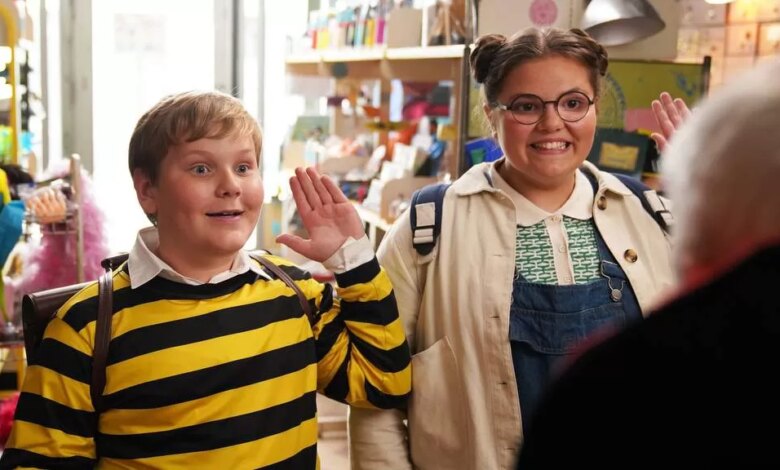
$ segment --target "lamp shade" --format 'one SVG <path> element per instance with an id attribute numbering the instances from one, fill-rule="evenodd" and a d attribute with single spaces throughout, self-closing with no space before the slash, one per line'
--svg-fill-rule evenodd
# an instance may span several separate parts
<path id="1" fill-rule="evenodd" d="M 665 24 L 657 12 L 647 0 L 591 0 L 585 9 L 581 25 L 591 36 L 605 46 L 612 46 L 630 43 L 656 34 L 664 28 Z"/>

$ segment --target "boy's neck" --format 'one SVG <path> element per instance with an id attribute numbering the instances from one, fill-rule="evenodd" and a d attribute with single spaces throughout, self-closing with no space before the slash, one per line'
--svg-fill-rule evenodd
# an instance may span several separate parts
<path id="1" fill-rule="evenodd" d="M 223 256 L 195 256 L 191 253 L 180 254 L 166 250 L 162 245 L 155 250 L 155 255 L 165 262 L 179 274 L 203 283 L 206 283 L 215 276 L 230 269 L 234 263 L 237 253 L 230 254 Z"/>

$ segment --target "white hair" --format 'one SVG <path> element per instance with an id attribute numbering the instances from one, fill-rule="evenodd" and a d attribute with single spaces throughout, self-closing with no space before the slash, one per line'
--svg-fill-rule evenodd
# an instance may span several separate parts
<path id="1" fill-rule="evenodd" d="M 735 250 L 780 239 L 780 77 L 780 60 L 774 60 L 757 67 L 715 92 L 694 110 L 689 120 L 673 137 L 663 157 L 663 177 L 674 205 L 676 266 L 680 273 L 693 266 L 716 262 Z"/>

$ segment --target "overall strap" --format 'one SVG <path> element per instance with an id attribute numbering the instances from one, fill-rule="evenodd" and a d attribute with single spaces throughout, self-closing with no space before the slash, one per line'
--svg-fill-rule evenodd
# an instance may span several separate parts
<path id="1" fill-rule="evenodd" d="M 442 207 L 445 194 L 450 185 L 449 183 L 441 183 L 424 187 L 414 192 L 411 200 L 410 219 L 414 247 L 420 255 L 427 255 L 433 250 L 441 231 Z"/>
<path id="2" fill-rule="evenodd" d="M 319 321 L 319 313 L 313 312 L 311 305 L 308 300 L 299 287 L 285 271 L 271 261 L 260 255 L 255 253 L 251 253 L 250 256 L 261 264 L 265 268 L 272 272 L 277 278 L 281 280 L 296 293 L 303 311 L 306 315 L 312 327 Z"/>

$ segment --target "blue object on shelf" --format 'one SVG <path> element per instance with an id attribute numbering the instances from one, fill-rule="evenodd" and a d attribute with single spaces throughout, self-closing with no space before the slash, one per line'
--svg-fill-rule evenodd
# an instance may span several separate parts
<path id="1" fill-rule="evenodd" d="M 466 163 L 468 167 L 485 162 L 490 162 L 498 160 L 503 156 L 503 152 L 493 138 L 487 137 L 469 141 L 465 145 Z"/>
<path id="2" fill-rule="evenodd" d="M 24 205 L 22 201 L 18 200 L 12 200 L 1 208 L 0 213 L 0 266 L 3 266 L 11 252 L 22 235 L 22 229 L 24 213 Z"/>

